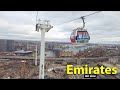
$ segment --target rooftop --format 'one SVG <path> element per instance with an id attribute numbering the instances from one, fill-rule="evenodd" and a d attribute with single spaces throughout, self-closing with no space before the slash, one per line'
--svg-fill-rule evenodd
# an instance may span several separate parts
<path id="1" fill-rule="evenodd" d="M 32 51 L 28 51 L 20 50 L 19 51 L 15 51 L 15 53 L 24 53 L 22 54 L 28 53 L 32 53 Z"/>

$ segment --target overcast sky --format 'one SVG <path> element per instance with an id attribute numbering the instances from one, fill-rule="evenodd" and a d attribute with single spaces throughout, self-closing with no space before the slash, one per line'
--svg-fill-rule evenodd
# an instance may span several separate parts
<path id="1" fill-rule="evenodd" d="M 35 31 L 36 17 L 37 12 L 35 11 L 0 11 L 0 39 L 12 39 L 31 40 L 40 40 L 40 32 L 37 32 Z M 119 42 L 120 44 L 120 11 L 103 11 L 101 12 L 85 18 L 86 25 L 85 27 L 88 31 L 91 37 L 90 43 L 117 43 Z M 46 40 L 49 41 L 65 41 L 70 42 L 70 35 L 73 29 L 75 29 L 82 26 L 82 20 L 78 20 L 70 22 L 70 23 L 63 24 L 61 23 L 63 23 L 72 19 L 78 18 L 84 15 L 91 14 L 89 13 L 93 13 L 96 11 L 39 11 L 38 15 L 39 15 L 38 17 L 43 20 L 46 19 L 51 21 L 50 24 L 54 26 L 53 27 L 50 31 L 46 33 Z M 58 25 L 60 24 L 62 24 L 63 25 Z"/>

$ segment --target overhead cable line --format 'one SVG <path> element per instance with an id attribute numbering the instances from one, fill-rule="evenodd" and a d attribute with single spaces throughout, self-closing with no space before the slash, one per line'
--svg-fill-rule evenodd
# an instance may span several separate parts
<path id="1" fill-rule="evenodd" d="M 100 11 L 96 12 L 94 12 L 94 13 L 83 16 L 79 17 L 80 18 L 73 19 L 69 21 L 65 22 L 61 24 L 58 25 L 60 25 L 71 22 L 75 20 L 82 19 L 83 19 L 88 16 L 90 16 L 97 13 L 102 12 Z"/>

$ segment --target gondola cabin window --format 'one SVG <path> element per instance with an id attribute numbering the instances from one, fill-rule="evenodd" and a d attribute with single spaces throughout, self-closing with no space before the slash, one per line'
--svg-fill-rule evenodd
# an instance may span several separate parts
<path id="1" fill-rule="evenodd" d="M 85 43 L 86 42 L 87 43 L 88 42 L 90 38 L 89 39 L 89 35 L 87 31 L 77 31 L 77 42 L 80 43 Z"/>

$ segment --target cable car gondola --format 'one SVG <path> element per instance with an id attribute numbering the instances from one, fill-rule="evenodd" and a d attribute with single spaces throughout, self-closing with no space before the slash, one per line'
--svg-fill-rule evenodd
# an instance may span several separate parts
<path id="1" fill-rule="evenodd" d="M 81 18 L 83 21 L 83 27 L 82 28 L 78 28 L 74 30 L 73 31 L 70 36 L 70 39 L 72 43 L 88 43 L 90 39 L 90 37 L 88 31 L 85 29 L 84 28 L 85 26 L 84 17 L 81 17 Z"/>
<path id="2" fill-rule="evenodd" d="M 88 31 L 85 29 L 84 30 L 85 24 L 84 20 L 85 18 L 86 17 L 100 12 L 102 11 L 97 11 L 99 12 L 94 12 L 96 13 L 89 14 L 85 16 L 83 16 L 79 18 L 71 20 L 67 22 L 64 23 L 67 23 L 78 19 L 82 19 L 83 23 L 83 27 L 81 28 L 77 28 L 75 31 L 74 29 L 70 36 L 71 43 L 82 44 L 83 43 L 84 44 L 89 42 L 90 38 Z"/>

